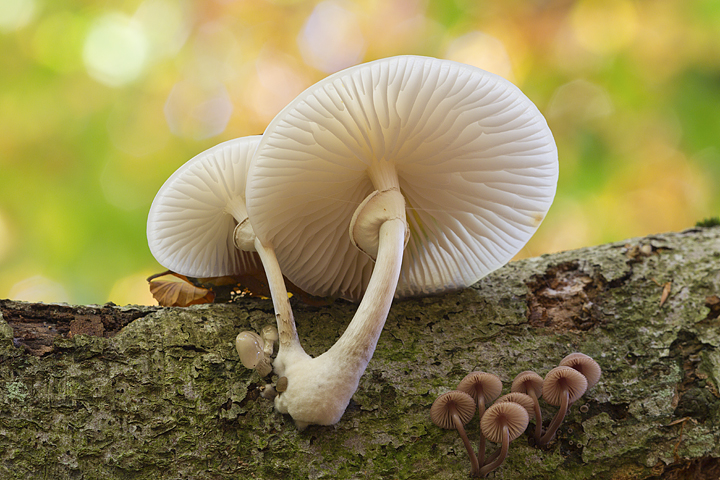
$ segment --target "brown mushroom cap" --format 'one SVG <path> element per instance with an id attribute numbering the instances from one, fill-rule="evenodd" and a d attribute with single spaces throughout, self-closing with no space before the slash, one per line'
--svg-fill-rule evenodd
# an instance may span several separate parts
<path id="1" fill-rule="evenodd" d="M 430 417 L 433 423 L 441 428 L 454 430 L 455 426 L 452 419 L 453 406 L 457 412 L 461 422 L 464 425 L 468 423 L 474 415 L 476 406 L 475 402 L 471 396 L 458 390 L 445 393 L 439 396 L 432 405 L 430 411 Z"/>
<path id="2" fill-rule="evenodd" d="M 497 443 L 501 443 L 502 441 L 504 427 L 507 427 L 510 440 L 511 441 L 519 437 L 525 430 L 529 422 L 529 416 L 527 410 L 522 406 L 516 403 L 510 402 L 500 402 L 492 405 L 485 413 L 481 421 L 481 429 L 486 438 L 491 441 Z"/>
<path id="3" fill-rule="evenodd" d="M 586 377 L 587 383 L 587 389 L 591 388 L 599 381 L 602 372 L 601 368 L 597 362 L 589 356 L 578 352 L 567 355 L 559 364 L 561 366 L 567 366 L 576 370 Z"/>
<path id="4" fill-rule="evenodd" d="M 523 393 L 517 392 L 512 392 L 497 399 L 495 403 L 510 402 L 516 403 L 520 405 L 527 410 L 530 419 L 534 418 L 534 403 L 532 399 L 529 395 Z"/>
<path id="5" fill-rule="evenodd" d="M 584 375 L 570 367 L 564 366 L 560 366 L 553 369 L 547 374 L 543 383 L 542 391 L 543 397 L 547 403 L 556 406 L 560 405 L 564 391 L 568 390 L 569 399 L 569 403 L 573 403 L 583 395 L 587 389 L 587 381 Z"/>
<path id="6" fill-rule="evenodd" d="M 478 401 L 478 396 L 482 393 L 486 404 L 491 402 L 499 396 L 502 390 L 502 382 L 496 375 L 480 371 L 475 371 L 465 376 L 458 385 L 457 389 L 470 395 L 474 400 Z"/>
<path id="7" fill-rule="evenodd" d="M 523 371 L 514 378 L 511 387 L 511 392 L 516 392 L 526 394 L 528 394 L 530 390 L 534 390 L 536 398 L 540 398 L 542 395 L 542 391 L 543 377 L 532 371 Z"/>

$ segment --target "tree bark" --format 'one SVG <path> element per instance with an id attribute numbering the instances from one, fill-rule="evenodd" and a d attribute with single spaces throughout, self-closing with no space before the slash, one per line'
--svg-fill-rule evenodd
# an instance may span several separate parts
<path id="1" fill-rule="evenodd" d="M 509 459 L 490 477 L 504 479 L 578 479 L 719 478 L 720 467 L 720 227 L 653 236 L 513 262 L 462 292 L 394 302 L 373 358 L 341 422 L 331 427 L 312 426 L 299 433 L 290 418 L 274 411 L 272 403 L 260 396 L 260 389 L 269 381 L 242 367 L 234 349 L 234 337 L 242 330 L 258 330 L 275 321 L 270 300 L 247 299 L 237 303 L 177 308 L 55 305 L 0 301 L 0 478 L 7 479 L 292 479 L 299 478 L 466 479 L 471 467 L 464 447 L 455 431 L 441 430 L 428 420 L 429 407 L 438 395 L 454 388 L 467 373 L 478 370 L 494 373 L 504 381 L 506 394 L 514 375 L 529 369 L 543 376 L 566 355 L 576 350 L 594 357 L 604 370 L 600 382 L 573 405 L 555 440 L 545 449 L 535 448 L 529 440 L 532 429 L 510 445 Z M 322 308 L 293 302 L 299 336 L 307 351 L 315 356 L 328 349 L 348 324 L 357 306 L 340 301 Z M 477 416 L 467 426 L 471 442 L 478 444 Z M 549 420 L 557 409 L 541 402 L 544 415 Z"/>

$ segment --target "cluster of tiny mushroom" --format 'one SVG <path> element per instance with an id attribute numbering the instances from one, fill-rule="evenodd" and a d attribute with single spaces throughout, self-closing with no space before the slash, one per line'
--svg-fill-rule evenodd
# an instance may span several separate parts
<path id="1" fill-rule="evenodd" d="M 335 73 L 304 91 L 272 120 L 262 135 L 239 138 L 212 147 L 181 166 L 161 187 L 149 211 L 147 233 L 150 249 L 158 262 L 173 272 L 196 278 L 235 275 L 263 268 L 272 297 L 279 337 L 272 372 L 287 379 L 287 388 L 274 399 L 277 411 L 290 414 L 300 430 L 310 424 L 331 425 L 340 420 L 372 356 L 394 298 L 435 294 L 466 287 L 508 262 L 522 248 L 542 222 L 554 198 L 558 176 L 557 147 L 540 111 L 517 87 L 501 77 L 469 65 L 427 57 L 401 56 L 377 60 Z M 283 276 L 308 294 L 361 301 L 345 332 L 327 352 L 313 359 L 300 344 Z M 260 373 L 269 372 L 269 355 L 259 357 Z"/>
<path id="2" fill-rule="evenodd" d="M 570 406 L 582 396 L 586 391 L 597 383 L 601 375 L 601 368 L 590 356 L 576 352 L 567 356 L 543 378 L 533 371 L 524 371 L 517 375 L 511 384 L 511 392 L 499 398 L 502 388 L 502 382 L 496 375 L 479 371 L 468 374 L 459 384 L 456 390 L 441 394 L 431 406 L 430 417 L 433 423 L 442 428 L 457 429 L 469 455 L 471 466 L 471 477 L 483 477 L 501 465 L 507 456 L 510 442 L 519 437 L 527 428 L 531 419 L 535 418 L 535 427 L 532 437 L 536 446 L 544 447 L 553 439 Z M 478 451 L 476 456 L 464 428 L 478 409 L 481 430 Z M 541 397 L 549 404 L 559 408 L 547 428 L 543 429 L 542 413 L 539 402 Z M 485 439 L 502 445 L 486 460 Z M 485 408 L 496 399 L 495 403 Z"/>

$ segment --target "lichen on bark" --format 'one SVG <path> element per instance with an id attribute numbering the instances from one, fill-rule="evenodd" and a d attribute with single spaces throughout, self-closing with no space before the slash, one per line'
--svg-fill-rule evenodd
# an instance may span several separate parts
<path id="1" fill-rule="evenodd" d="M 453 388 L 469 371 L 482 370 L 501 376 L 507 392 L 512 377 L 526 369 L 544 375 L 566 354 L 578 350 L 594 357 L 605 372 L 600 382 L 574 405 L 556 439 L 545 450 L 530 446 L 527 435 L 512 443 L 508 461 L 492 475 L 496 478 L 556 479 L 675 478 L 709 478 L 720 471 L 720 227 L 654 236 L 514 262 L 467 289 L 441 296 L 395 301 L 373 358 L 346 413 L 337 425 L 297 431 L 290 418 L 274 411 L 271 403 L 258 395 L 266 380 L 242 367 L 232 345 L 239 330 L 258 330 L 274 320 L 271 302 L 250 298 L 239 303 L 178 308 L 42 305 L 0 301 L 0 479 L 184 478 L 188 479 L 401 478 L 467 479 L 469 464 L 458 436 L 431 425 L 427 410 L 438 395 Z M 329 348 L 351 319 L 355 306 L 341 301 L 321 308 L 297 303 L 293 304 L 299 333 L 310 354 L 317 355 Z M 477 442 L 477 417 L 468 426 L 471 441 Z M 548 418 L 556 410 L 544 404 Z"/>

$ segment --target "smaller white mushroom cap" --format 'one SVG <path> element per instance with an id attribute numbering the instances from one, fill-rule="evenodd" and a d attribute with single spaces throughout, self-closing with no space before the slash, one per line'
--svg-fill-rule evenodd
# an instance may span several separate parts
<path id="1" fill-rule="evenodd" d="M 266 325 L 261 331 L 260 336 L 264 342 L 264 349 L 265 353 L 269 356 L 273 354 L 274 344 L 276 342 L 279 340 L 279 333 L 277 329 L 274 325 Z"/>
<path id="2" fill-rule="evenodd" d="M 245 206 L 245 186 L 249 162 L 260 140 L 261 136 L 250 136 L 227 141 L 202 152 L 181 166 L 163 185 L 153 201 L 148 217 L 147 234 L 150 250 L 159 263 L 174 272 L 193 277 L 214 277 L 263 271 L 257 254 L 238 250 L 233 242 L 236 225 L 247 218 Z"/>
<path id="3" fill-rule="evenodd" d="M 250 331 L 243 331 L 237 335 L 235 345 L 237 351 L 244 366 L 250 369 L 255 368 L 264 356 L 264 341 L 257 333 Z"/>
<path id="4" fill-rule="evenodd" d="M 273 325 L 266 325 L 261 331 L 261 337 L 267 342 L 273 342 L 278 341 L 279 337 L 277 328 Z"/>

